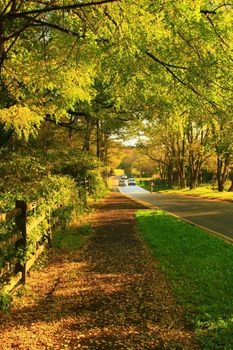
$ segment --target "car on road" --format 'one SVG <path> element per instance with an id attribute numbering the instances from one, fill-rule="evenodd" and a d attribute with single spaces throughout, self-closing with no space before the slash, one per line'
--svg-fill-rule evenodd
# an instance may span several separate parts
<path id="1" fill-rule="evenodd" d="M 127 186 L 127 181 L 126 180 L 121 178 L 120 180 L 119 178 L 119 182 L 118 185 L 121 186 Z"/>
<path id="2" fill-rule="evenodd" d="M 128 181 L 128 186 L 135 186 L 136 184 L 136 182 L 134 178 L 129 178 Z"/>
<path id="3" fill-rule="evenodd" d="M 127 180 L 127 175 L 123 175 L 122 174 L 121 179 Z"/>

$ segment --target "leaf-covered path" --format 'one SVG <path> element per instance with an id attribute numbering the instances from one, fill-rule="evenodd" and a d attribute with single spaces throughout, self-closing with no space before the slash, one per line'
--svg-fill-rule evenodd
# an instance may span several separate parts
<path id="1" fill-rule="evenodd" d="M 135 228 L 134 212 L 142 206 L 117 193 L 111 193 L 98 209 L 93 219 L 94 233 L 80 252 L 55 251 L 51 254 L 48 266 L 42 270 L 31 272 L 27 292 L 19 298 L 15 298 L 10 313 L 6 314 L 1 313 L 0 332 L 0 350 L 19 349 L 25 350 L 32 349 L 42 350 L 69 349 L 108 350 L 123 349 L 127 350 L 160 349 L 198 349 L 192 338 L 193 334 L 186 329 L 181 308 L 176 305 L 172 297 L 170 288 L 163 275 L 156 266 L 156 262 L 151 258 L 147 248 L 141 239 Z"/>

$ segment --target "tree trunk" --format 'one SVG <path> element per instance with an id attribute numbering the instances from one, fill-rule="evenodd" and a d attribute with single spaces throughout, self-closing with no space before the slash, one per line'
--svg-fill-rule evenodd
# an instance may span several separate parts
<path id="1" fill-rule="evenodd" d="M 198 158 L 194 163 L 193 180 L 193 185 L 194 187 L 192 188 L 197 188 L 199 186 L 201 177 L 201 169 L 202 163 L 201 159 Z"/>
<path id="2" fill-rule="evenodd" d="M 202 184 L 203 179 L 202 178 L 202 171 L 203 170 L 199 169 L 198 178 L 198 186 L 201 186 Z"/>
<path id="3" fill-rule="evenodd" d="M 218 190 L 220 192 L 222 192 L 224 188 L 224 185 L 222 179 L 222 168 L 223 166 L 222 161 L 218 156 L 217 161 L 217 174 Z"/>
<path id="4" fill-rule="evenodd" d="M 173 167 L 171 163 L 169 165 L 168 163 L 167 170 L 167 175 L 168 183 L 168 187 L 171 188 L 173 187 Z"/>
<path id="5" fill-rule="evenodd" d="M 104 146 L 103 155 L 103 161 L 106 166 L 108 162 L 108 136 L 105 132 L 103 140 L 104 143 L 103 148 Z"/>
<path id="6" fill-rule="evenodd" d="M 2 21 L 0 23 L 0 78 L 1 76 L 2 66 L 5 59 L 6 58 L 6 54 L 4 44 L 4 25 Z"/>
<path id="7" fill-rule="evenodd" d="M 90 144 L 91 128 L 92 122 L 90 118 L 88 117 L 86 117 L 86 125 L 85 134 L 83 140 L 83 144 L 82 151 L 87 151 L 87 153 L 90 149 Z"/>
<path id="8" fill-rule="evenodd" d="M 223 161 L 219 156 L 217 159 L 217 175 L 218 187 L 218 191 L 221 192 L 224 190 L 224 185 L 227 178 L 227 173 L 230 162 L 230 159 L 228 154 Z"/>
<path id="9" fill-rule="evenodd" d="M 231 180 L 231 185 L 229 189 L 228 190 L 229 192 L 233 192 L 233 169 L 232 169 L 229 175 L 229 179 Z"/>
<path id="10" fill-rule="evenodd" d="M 189 184 L 190 190 L 194 188 L 194 160 L 193 151 L 190 150 L 189 153 L 190 151 L 189 158 Z"/>
<path id="11" fill-rule="evenodd" d="M 180 167 L 180 187 L 181 189 L 186 187 L 185 169 L 184 158 L 185 160 L 185 141 L 183 137 L 182 144 L 181 154 Z"/>
<path id="12" fill-rule="evenodd" d="M 229 189 L 228 188 L 228 192 L 233 192 L 233 180 L 231 180 L 231 185 Z"/>
<path id="13" fill-rule="evenodd" d="M 203 163 L 201 155 L 198 152 L 194 157 L 193 151 L 192 151 L 189 157 L 189 166 L 190 172 L 189 176 L 190 180 L 190 189 L 196 188 L 198 187 L 200 183 L 200 179 L 202 163 Z"/>
<path id="14" fill-rule="evenodd" d="M 97 118 L 96 123 L 96 156 L 99 160 L 100 158 L 100 134 L 99 125 L 99 121 Z"/>
<path id="15" fill-rule="evenodd" d="M 179 161 L 178 177 L 179 188 L 181 189 L 186 187 L 186 181 L 185 174 L 185 170 L 183 161 L 181 161 L 180 163 Z"/>

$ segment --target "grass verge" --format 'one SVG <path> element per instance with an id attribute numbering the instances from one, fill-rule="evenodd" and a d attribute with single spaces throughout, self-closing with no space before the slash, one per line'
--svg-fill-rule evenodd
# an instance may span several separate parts
<path id="1" fill-rule="evenodd" d="M 136 214 L 139 229 L 143 236 L 150 246 L 153 255 L 159 262 L 161 268 L 171 283 L 176 300 L 184 306 L 188 323 L 194 328 L 202 349 L 208 350 L 212 349 L 233 350 L 233 246 L 227 243 L 209 235 L 200 229 L 175 218 L 159 210 L 139 210 Z"/>
<path id="2" fill-rule="evenodd" d="M 195 188 L 190 190 L 189 188 L 179 189 L 165 189 L 167 190 L 160 189 L 156 189 L 162 193 L 168 193 L 172 194 L 172 193 L 188 195 L 193 196 L 199 196 L 204 198 L 215 199 L 231 201 L 233 201 L 233 192 L 224 191 L 222 192 L 218 192 L 217 189 L 213 189 L 211 185 L 205 185 L 207 186 L 203 186 Z"/>

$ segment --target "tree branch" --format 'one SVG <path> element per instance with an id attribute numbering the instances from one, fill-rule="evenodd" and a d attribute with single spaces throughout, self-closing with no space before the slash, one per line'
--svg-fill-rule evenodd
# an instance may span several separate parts
<path id="1" fill-rule="evenodd" d="M 167 165 L 169 164 L 164 161 L 160 159 L 155 157 L 148 153 L 148 148 L 142 143 L 140 143 L 139 146 L 139 148 L 143 149 L 144 152 L 146 156 L 147 156 L 151 159 L 159 163 L 161 163 L 165 165 L 165 166 L 169 166 Z"/>
<path id="2" fill-rule="evenodd" d="M 75 127 L 74 128 L 73 123 L 76 121 L 74 120 L 70 122 L 65 123 L 63 122 L 58 122 L 50 117 L 50 115 L 46 115 L 45 119 L 44 120 L 48 122 L 50 122 L 59 126 L 67 128 L 71 130 L 82 131 L 82 128 Z"/>
<path id="3" fill-rule="evenodd" d="M 216 10 L 206 10 L 202 9 L 204 10 L 200 10 L 200 13 L 207 14 L 217 14 Z"/>
<path id="4" fill-rule="evenodd" d="M 180 69 L 187 70 L 188 68 L 184 66 L 180 66 L 172 65 L 168 63 L 166 63 L 158 59 L 158 58 L 148 51 L 145 51 L 146 54 L 155 61 L 159 63 L 165 67 L 165 68 L 169 68 L 168 67 Z"/>
<path id="5" fill-rule="evenodd" d="M 156 57 L 148 51 L 144 51 L 147 55 L 155 61 L 163 66 L 173 77 L 176 80 L 181 84 L 190 90 L 194 93 L 199 97 L 213 106 L 215 103 L 214 102 L 209 100 L 201 93 L 197 90 L 191 85 L 187 83 L 181 79 L 171 70 L 169 65 L 168 65 L 162 61 L 161 61 Z M 183 67 L 173 66 L 176 68 L 181 68 Z M 186 67 L 185 69 L 187 69 Z"/>
<path id="6" fill-rule="evenodd" d="M 228 47 L 229 49 L 229 46 L 220 35 L 216 29 L 213 22 L 211 18 L 207 15 L 206 17 L 208 21 L 209 21 L 211 25 L 214 30 L 214 31 L 222 43 Z M 224 51 L 225 53 L 225 50 Z"/>
<path id="7" fill-rule="evenodd" d="M 91 118 L 91 115 L 85 112 L 78 112 L 70 110 L 67 111 L 69 115 L 72 115 L 77 117 L 82 116 L 82 117 Z"/>
<path id="8" fill-rule="evenodd" d="M 65 28 L 61 27 L 58 25 L 44 21 L 45 20 L 33 19 L 32 20 L 32 24 L 28 25 L 28 27 L 31 26 L 46 26 L 71 35 L 74 36 L 81 38 L 85 37 L 84 36 L 70 30 Z M 29 16 L 24 16 L 23 18 L 30 20 L 32 18 Z M 11 38 L 13 35 L 12 33 Z M 6 38 L 9 39 L 10 37 Z"/>
<path id="9" fill-rule="evenodd" d="M 167 165 L 169 164 L 164 161 L 160 159 L 154 157 L 147 152 L 144 154 L 149 157 L 151 159 L 156 162 L 161 163 L 166 166 L 169 166 Z"/>
<path id="10" fill-rule="evenodd" d="M 216 11 L 222 7 L 231 6 L 229 7 L 233 6 L 233 4 L 231 3 L 224 4 L 226 3 L 222 4 L 218 6 L 213 10 L 200 10 L 200 13 L 207 14 L 207 15 L 210 14 L 217 14 L 217 13 Z"/>
<path id="11" fill-rule="evenodd" d="M 192 91 L 197 95 L 200 97 L 203 97 L 193 86 L 189 85 L 178 77 L 169 67 L 167 64 L 161 61 L 156 57 L 154 55 L 147 51 L 145 51 L 146 54 L 155 61 L 162 65 L 173 77 L 174 78 L 184 86 L 188 88 Z M 182 68 L 180 67 L 174 66 L 177 68 Z M 185 69 L 187 69 L 186 67 Z"/>
<path id="12" fill-rule="evenodd" d="M 2 16 L 3 19 L 10 18 L 21 18 L 25 16 L 32 15 L 42 14 L 54 11 L 67 11 L 75 9 L 93 6 L 104 5 L 102 4 L 117 2 L 121 0 L 101 0 L 99 1 L 93 1 L 86 3 L 82 3 L 70 5 L 58 6 L 54 6 L 50 7 L 49 5 L 42 9 L 28 11 L 16 13 L 13 13 L 9 12 Z"/>

